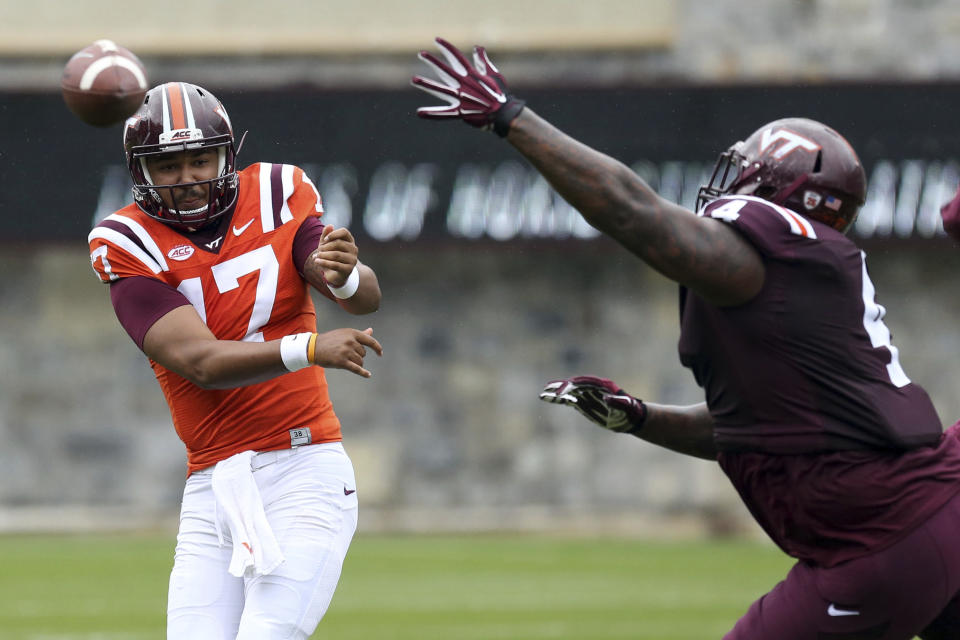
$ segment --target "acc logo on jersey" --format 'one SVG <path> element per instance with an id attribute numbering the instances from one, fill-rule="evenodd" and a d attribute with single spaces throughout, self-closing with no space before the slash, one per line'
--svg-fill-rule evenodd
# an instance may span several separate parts
<path id="1" fill-rule="evenodd" d="M 167 255 L 171 260 L 183 261 L 188 259 L 194 254 L 194 248 L 189 245 L 178 245 L 169 251 Z"/>

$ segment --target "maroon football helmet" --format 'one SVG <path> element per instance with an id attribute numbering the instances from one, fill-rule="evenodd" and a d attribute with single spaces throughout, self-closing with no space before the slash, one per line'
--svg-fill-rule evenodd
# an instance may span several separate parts
<path id="1" fill-rule="evenodd" d="M 236 204 L 238 193 L 238 181 L 235 164 L 238 149 L 235 145 L 232 127 L 228 114 L 218 99 L 210 92 L 191 83 L 171 82 L 155 87 L 147 92 L 143 103 L 137 112 L 125 122 L 124 144 L 129 172 L 133 181 L 133 195 L 138 207 L 149 216 L 171 225 L 192 230 L 201 228 L 213 220 L 231 212 Z M 216 178 L 194 183 L 158 186 L 153 183 L 146 162 L 149 156 L 213 147 L 218 153 L 218 172 Z M 176 188 L 209 184 L 208 204 L 194 210 L 181 210 L 172 196 L 173 208 L 168 208 L 161 197 L 159 190 Z"/>
<path id="2" fill-rule="evenodd" d="M 720 195 L 752 195 L 789 208 L 803 215 L 820 221 L 842 232 L 846 232 L 856 217 L 866 198 L 866 176 L 858 156 L 848 142 L 838 133 L 824 124 L 806 118 L 785 118 L 764 125 L 743 142 L 736 143 L 720 156 L 708 184 L 700 189 L 697 205 L 698 209 Z"/>

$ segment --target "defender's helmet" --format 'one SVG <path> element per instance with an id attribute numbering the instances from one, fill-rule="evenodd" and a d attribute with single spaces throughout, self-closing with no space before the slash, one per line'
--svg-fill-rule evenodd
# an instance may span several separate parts
<path id="1" fill-rule="evenodd" d="M 851 146 L 840 134 L 824 124 L 806 118 L 785 118 L 764 125 L 743 142 L 738 142 L 720 156 L 708 184 L 699 190 L 697 209 L 717 197 L 730 194 L 753 195 L 785 206 L 844 232 L 850 228 L 866 198 L 866 177 L 863 167 Z"/>
<path id="2" fill-rule="evenodd" d="M 149 90 L 139 110 L 125 122 L 124 144 L 129 172 L 133 181 L 133 195 L 138 207 L 149 216 L 174 226 L 195 230 L 232 211 L 236 204 L 238 193 L 238 179 L 235 166 L 237 151 L 229 116 L 218 99 L 210 92 L 192 83 L 170 82 Z M 194 183 L 158 186 L 153 183 L 145 159 L 155 155 L 213 147 L 218 152 L 218 170 L 216 178 Z M 194 210 L 182 210 L 177 206 L 175 197 L 171 198 L 174 207 L 168 208 L 161 197 L 160 189 L 209 184 L 208 204 Z"/>

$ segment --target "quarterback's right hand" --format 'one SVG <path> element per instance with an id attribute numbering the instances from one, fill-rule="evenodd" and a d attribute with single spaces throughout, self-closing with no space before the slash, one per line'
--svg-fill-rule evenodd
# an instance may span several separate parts
<path id="1" fill-rule="evenodd" d="M 434 70 L 440 81 L 415 75 L 411 81 L 412 85 L 431 95 L 444 100 L 447 104 L 421 107 L 417 109 L 418 116 L 427 119 L 460 119 L 472 126 L 493 131 L 503 138 L 507 135 L 511 123 L 524 107 L 524 101 L 508 94 L 505 80 L 490 60 L 483 46 L 474 46 L 472 63 L 452 44 L 438 37 L 435 40 L 447 62 L 442 61 L 429 52 L 421 51 L 418 57 Z"/>
<path id="2" fill-rule="evenodd" d="M 371 377 L 371 373 L 363 367 L 364 361 L 368 347 L 374 350 L 378 356 L 382 356 L 382 348 L 379 342 L 372 337 L 373 329 L 369 328 L 362 331 L 350 328 L 341 328 L 324 333 L 318 334 L 313 357 L 314 363 L 323 367 L 344 369 L 366 378 Z"/>
<path id="3" fill-rule="evenodd" d="M 621 433 L 626 432 L 635 433 L 643 424 L 647 415 L 646 407 L 643 402 L 627 393 L 612 381 L 608 379 L 585 375 L 550 381 L 539 395 L 541 400 L 551 403 L 571 406 L 597 425 L 609 430 Z"/>

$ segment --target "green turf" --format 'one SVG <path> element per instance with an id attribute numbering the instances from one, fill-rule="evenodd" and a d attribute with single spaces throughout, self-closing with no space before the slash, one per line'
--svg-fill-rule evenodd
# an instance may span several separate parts
<path id="1" fill-rule="evenodd" d="M 791 562 L 769 545 L 745 542 L 662 542 L 521 536 L 428 536 L 388 537 L 359 535 L 353 544 L 337 594 L 314 638 L 406 640 L 584 640 L 627 639 L 686 640 L 720 638 L 752 601 L 780 580 Z M 64 536 L 0 537 L 0 637 L 4 640 L 131 640 L 163 638 L 166 582 L 172 558 L 173 536 L 115 535 L 107 536 Z"/>

